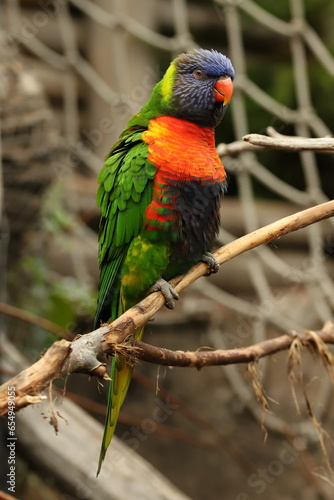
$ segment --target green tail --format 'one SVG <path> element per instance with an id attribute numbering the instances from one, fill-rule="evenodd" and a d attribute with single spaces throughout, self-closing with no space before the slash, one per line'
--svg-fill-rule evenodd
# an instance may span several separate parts
<path id="1" fill-rule="evenodd" d="M 111 372 L 111 380 L 109 388 L 108 398 L 104 430 L 101 447 L 97 472 L 97 476 L 99 475 L 103 461 L 112 438 L 114 434 L 120 410 L 128 390 L 132 376 L 133 371 L 133 367 L 127 364 L 124 356 L 118 354 L 112 357 Z M 141 340 L 143 334 L 144 326 L 136 331 L 134 336 L 137 340 Z"/>

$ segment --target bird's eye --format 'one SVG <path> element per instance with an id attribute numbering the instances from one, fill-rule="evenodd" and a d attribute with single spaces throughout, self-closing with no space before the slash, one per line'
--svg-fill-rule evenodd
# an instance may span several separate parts
<path id="1" fill-rule="evenodd" d="M 203 77 L 204 75 L 204 71 L 198 68 L 194 70 L 193 74 L 195 78 L 199 79 Z"/>

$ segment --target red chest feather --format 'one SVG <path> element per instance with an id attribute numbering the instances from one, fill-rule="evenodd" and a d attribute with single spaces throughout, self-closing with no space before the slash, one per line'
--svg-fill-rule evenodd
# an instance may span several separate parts
<path id="1" fill-rule="evenodd" d="M 142 136 L 143 140 L 148 144 L 149 154 L 148 158 L 165 178 L 188 181 L 189 180 L 195 180 L 215 183 L 224 181 L 226 177 L 225 170 L 215 149 L 214 132 L 212 128 L 201 127 L 188 121 L 168 116 L 160 116 L 150 121 L 149 129 Z"/>

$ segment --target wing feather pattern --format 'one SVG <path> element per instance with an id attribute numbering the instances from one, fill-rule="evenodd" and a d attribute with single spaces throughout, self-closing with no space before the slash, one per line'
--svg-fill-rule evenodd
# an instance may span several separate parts
<path id="1" fill-rule="evenodd" d="M 106 322 L 117 317 L 120 313 L 119 299 L 120 287 L 119 278 L 122 266 L 131 242 L 140 232 L 142 228 L 145 209 L 152 200 L 153 179 L 156 172 L 155 168 L 148 160 L 148 147 L 142 140 L 142 134 L 145 129 L 126 131 L 110 152 L 98 177 L 100 185 L 97 196 L 97 203 L 101 209 L 101 216 L 99 242 L 99 264 L 101 269 L 100 276 L 98 302 L 95 320 L 95 327 L 99 326 L 100 322 Z"/>

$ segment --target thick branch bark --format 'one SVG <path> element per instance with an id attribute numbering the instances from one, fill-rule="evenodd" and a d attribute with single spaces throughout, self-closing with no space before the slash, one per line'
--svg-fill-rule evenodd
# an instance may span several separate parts
<path id="1" fill-rule="evenodd" d="M 14 390 L 9 391 L 8 387 L 15 387 L 16 396 L 15 405 L 15 409 L 19 409 L 33 403 L 40 403 L 45 397 L 40 393 L 51 381 L 59 377 L 59 373 L 70 352 L 70 341 L 62 340 L 54 343 L 38 361 L 11 379 L 0 387 L 0 416 L 7 413 L 8 409 L 6 409 L 8 398 L 8 393 Z"/>
<path id="2" fill-rule="evenodd" d="M 121 352 L 133 359 L 142 358 L 148 360 L 151 351 L 151 361 L 155 362 L 159 355 L 162 359 L 167 355 L 162 351 L 152 353 L 152 347 L 143 349 L 143 344 L 137 344 L 125 341 L 133 332 L 148 321 L 164 304 L 164 298 L 159 291 L 148 296 L 109 325 L 102 325 L 99 329 L 78 338 L 71 342 L 64 340 L 54 343 L 39 361 L 0 387 L 0 416 L 7 413 L 7 386 L 16 386 L 16 411 L 29 403 L 37 402 L 41 397 L 40 392 L 54 379 L 66 376 L 73 372 L 81 372 L 107 379 L 106 367 L 104 362 L 106 354 Z M 260 245 L 291 232 L 334 215 L 334 201 L 325 203 L 294 214 L 252 232 L 220 248 L 215 254 L 217 261 L 222 264 L 243 253 Z M 175 354 L 175 366 L 196 366 L 200 367 L 211 364 L 226 364 L 225 360 L 229 358 L 231 362 L 247 362 L 259 357 L 261 346 L 250 346 L 247 352 L 234 351 L 212 352 L 200 352 L 191 354 L 187 353 L 189 365 L 185 365 L 182 357 L 177 361 L 179 354 Z M 175 278 L 171 282 L 176 291 L 180 292 L 208 271 L 206 264 L 201 263 L 193 267 L 186 275 Z M 283 336 L 278 342 L 289 347 L 289 336 Z"/>
<path id="3" fill-rule="evenodd" d="M 0 500 L 18 500 L 17 497 L 15 497 L 6 493 L 2 491 L 0 491 Z"/>

